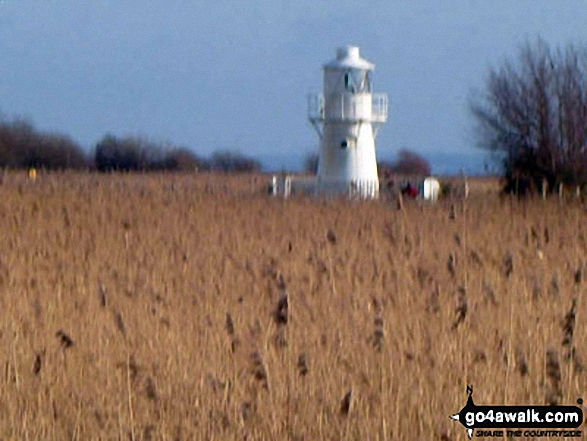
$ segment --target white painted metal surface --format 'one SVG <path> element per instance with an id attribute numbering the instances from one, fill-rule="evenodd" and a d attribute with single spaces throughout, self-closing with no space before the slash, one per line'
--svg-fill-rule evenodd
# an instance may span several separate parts
<path id="1" fill-rule="evenodd" d="M 422 195 L 423 199 L 428 200 L 434 201 L 438 200 L 440 193 L 440 185 L 439 181 L 435 178 L 431 177 L 426 177 L 423 182 Z"/>
<path id="2" fill-rule="evenodd" d="M 388 119 L 388 99 L 386 94 L 372 94 L 371 85 L 371 76 L 374 65 L 360 57 L 359 48 L 349 46 L 337 49 L 337 58 L 324 65 L 324 93 L 308 96 L 308 118 L 316 129 L 321 141 L 318 169 L 317 185 L 319 193 L 332 194 L 346 194 L 367 198 L 374 198 L 378 196 L 379 186 L 376 158 L 375 143 L 378 127 Z"/>

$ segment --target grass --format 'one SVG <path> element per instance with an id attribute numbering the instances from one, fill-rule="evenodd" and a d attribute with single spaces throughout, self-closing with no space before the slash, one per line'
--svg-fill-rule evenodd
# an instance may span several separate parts
<path id="1" fill-rule="evenodd" d="M 32 183 L 22 174 L 8 173 L 0 187 L 0 364 L 0 439 L 86 439 L 182 440 L 276 439 L 465 440 L 465 430 L 447 417 L 464 406 L 466 384 L 474 384 L 476 404 L 574 404 L 586 391 L 585 281 L 583 274 L 587 245 L 587 214 L 582 201 L 518 201 L 485 194 L 463 201 L 444 201 L 434 205 L 405 201 L 403 212 L 390 202 L 368 202 L 272 199 L 265 195 L 263 176 L 42 174 Z"/>

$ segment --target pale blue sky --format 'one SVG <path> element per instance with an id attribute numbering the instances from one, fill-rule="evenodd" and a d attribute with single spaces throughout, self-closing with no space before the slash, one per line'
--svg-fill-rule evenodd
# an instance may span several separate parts
<path id="1" fill-rule="evenodd" d="M 305 0 L 286 2 L 274 0 L 157 1 L 151 0 L 0 0 L 0 111 L 5 117 L 28 116 L 39 128 L 66 132 L 88 149 L 107 132 L 117 135 L 139 135 L 184 145 L 205 156 L 216 149 L 235 149 L 257 156 L 305 154 L 317 146 L 317 138 L 306 118 L 306 93 L 321 91 L 321 65 L 334 57 L 336 46 L 351 44 L 360 46 L 363 56 L 376 64 L 374 76 L 375 91 L 388 93 L 391 101 L 390 120 L 379 132 L 378 154 L 388 158 L 404 146 L 424 153 L 465 153 L 473 150 L 472 122 L 466 103 L 471 90 L 482 87 L 488 68 L 515 54 L 518 46 L 539 36 L 553 45 L 587 42 L 587 0 L 374 0 L 365 2 Z"/>

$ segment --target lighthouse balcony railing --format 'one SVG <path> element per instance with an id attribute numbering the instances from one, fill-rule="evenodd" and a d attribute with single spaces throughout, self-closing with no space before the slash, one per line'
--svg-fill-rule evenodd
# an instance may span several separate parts
<path id="1" fill-rule="evenodd" d="M 387 94 L 384 93 L 372 94 L 372 121 L 374 122 L 383 123 L 387 121 L 388 115 L 388 106 L 389 106 Z"/>
<path id="2" fill-rule="evenodd" d="M 325 109 L 325 102 L 323 94 L 308 94 L 308 118 L 311 122 L 316 123 L 314 122 L 324 121 Z"/>
<path id="3" fill-rule="evenodd" d="M 387 122 L 388 114 L 388 96 L 384 93 L 370 95 L 371 99 L 371 106 L 366 108 L 356 99 L 354 95 L 344 94 L 332 94 L 328 96 L 328 104 L 323 94 L 312 94 L 308 95 L 308 118 L 312 123 L 321 122 L 326 120 L 337 121 L 348 121 L 352 122 L 365 121 L 379 123 Z"/>

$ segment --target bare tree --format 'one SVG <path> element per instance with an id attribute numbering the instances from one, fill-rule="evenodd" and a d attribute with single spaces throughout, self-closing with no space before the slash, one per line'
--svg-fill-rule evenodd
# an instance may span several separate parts
<path id="1" fill-rule="evenodd" d="M 203 159 L 199 157 L 193 152 L 187 148 L 180 147 L 172 149 L 166 153 L 164 162 L 166 170 L 191 171 L 206 170 L 208 166 L 207 162 Z"/>
<path id="2" fill-rule="evenodd" d="M 100 171 L 155 171 L 168 170 L 168 171 L 205 169 L 207 163 L 187 148 L 174 146 L 168 143 L 159 143 L 140 137 L 132 137 L 118 138 L 108 133 L 96 144 L 94 160 L 96 168 Z"/>
<path id="3" fill-rule="evenodd" d="M 89 162 L 82 148 L 74 141 L 66 135 L 55 133 L 40 132 L 29 122 L 25 120 L 16 120 L 9 122 L 0 122 L 0 167 L 25 168 L 63 169 L 70 168 L 84 169 L 89 167 Z"/>
<path id="4" fill-rule="evenodd" d="M 237 151 L 224 150 L 215 152 L 211 155 L 210 164 L 211 169 L 215 171 L 230 172 L 247 172 L 249 173 L 261 171 L 261 166 L 260 162 Z"/>
<path id="5" fill-rule="evenodd" d="M 390 163 L 384 162 L 380 162 L 379 165 L 380 172 L 384 175 L 388 175 L 391 173 L 395 174 L 429 176 L 432 171 L 429 162 L 424 157 L 417 153 L 407 149 L 401 149 L 398 153 L 398 159 L 395 161 Z"/>
<path id="6" fill-rule="evenodd" d="M 587 55 L 585 50 L 571 45 L 563 49 L 552 50 L 544 41 L 539 40 L 535 45 L 528 44 L 521 48 L 515 61 L 507 61 L 500 67 L 489 72 L 484 93 L 481 97 L 472 100 L 470 106 L 477 123 L 479 146 L 495 153 L 502 159 L 503 171 L 508 183 L 506 190 L 522 192 L 539 186 L 544 178 L 552 190 L 558 183 L 573 184 L 583 184 L 587 182 Z"/>

